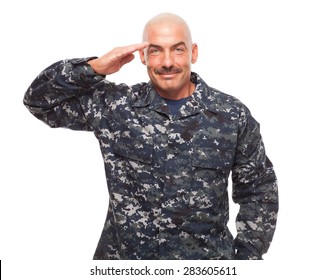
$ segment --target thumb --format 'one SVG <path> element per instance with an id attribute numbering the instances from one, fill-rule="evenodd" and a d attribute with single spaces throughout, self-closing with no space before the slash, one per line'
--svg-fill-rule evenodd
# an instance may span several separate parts
<path id="1" fill-rule="evenodd" d="M 120 67 L 121 67 L 126 64 L 130 62 L 135 58 L 134 54 L 130 54 L 128 55 L 122 59 L 120 63 L 121 63 Z"/>

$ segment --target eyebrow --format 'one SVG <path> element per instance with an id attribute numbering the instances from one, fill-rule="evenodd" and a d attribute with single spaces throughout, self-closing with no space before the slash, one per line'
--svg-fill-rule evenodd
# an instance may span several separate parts
<path id="1" fill-rule="evenodd" d="M 182 41 L 181 41 L 177 43 L 172 46 L 171 48 L 175 48 L 181 45 L 184 45 L 186 48 L 186 43 Z M 148 47 L 148 49 L 153 48 L 162 48 L 162 46 L 154 44 L 150 44 Z"/>

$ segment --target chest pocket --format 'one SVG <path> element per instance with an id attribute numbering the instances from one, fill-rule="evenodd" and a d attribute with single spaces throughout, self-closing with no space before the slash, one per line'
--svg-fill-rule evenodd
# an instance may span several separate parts
<path id="1" fill-rule="evenodd" d="M 116 142 L 114 146 L 114 150 L 115 154 L 134 160 L 149 164 L 152 162 L 153 149 L 153 145 L 149 142 L 145 142 L 139 141 L 135 139 L 127 139 L 121 138 L 116 141 Z"/>
<path id="2" fill-rule="evenodd" d="M 193 149 L 192 165 L 197 169 L 201 169 L 223 171 L 228 173 L 232 167 L 234 158 L 237 139 L 237 127 L 231 119 L 229 115 L 222 112 L 215 112 L 205 111 L 199 116 L 201 117 L 199 121 L 198 129 L 195 133 L 192 141 Z"/>
<path id="3" fill-rule="evenodd" d="M 119 135 L 117 135 L 115 139 L 115 143 L 113 149 L 114 153 L 120 156 L 128 158 L 132 160 L 137 161 L 148 164 L 152 163 L 154 146 L 152 137 L 147 135 L 149 134 L 141 127 L 129 125 L 124 129 L 120 131 Z"/>

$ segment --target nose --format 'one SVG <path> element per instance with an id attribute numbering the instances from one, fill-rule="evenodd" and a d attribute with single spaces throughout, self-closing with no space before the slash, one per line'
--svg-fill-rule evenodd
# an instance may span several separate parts
<path id="1" fill-rule="evenodd" d="M 170 51 L 165 51 L 163 54 L 161 64 L 162 67 L 170 68 L 174 64 L 173 57 Z"/>

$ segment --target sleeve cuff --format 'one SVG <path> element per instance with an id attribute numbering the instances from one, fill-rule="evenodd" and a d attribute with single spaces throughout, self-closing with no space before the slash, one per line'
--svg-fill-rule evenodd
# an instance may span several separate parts
<path id="1" fill-rule="evenodd" d="M 258 251 L 256 247 L 255 247 L 251 244 L 249 242 L 245 243 L 241 243 L 237 240 L 235 240 L 236 250 L 236 259 L 239 260 L 262 260 L 262 254 Z"/>
<path id="2" fill-rule="evenodd" d="M 88 61 L 98 57 L 88 57 L 86 58 L 77 58 L 68 60 L 68 62 L 71 66 L 70 76 L 71 80 L 75 82 L 75 84 L 77 84 L 85 88 L 89 88 L 91 87 L 98 82 L 106 78 L 104 76 L 97 73 L 92 69 L 91 65 L 87 63 Z"/>

